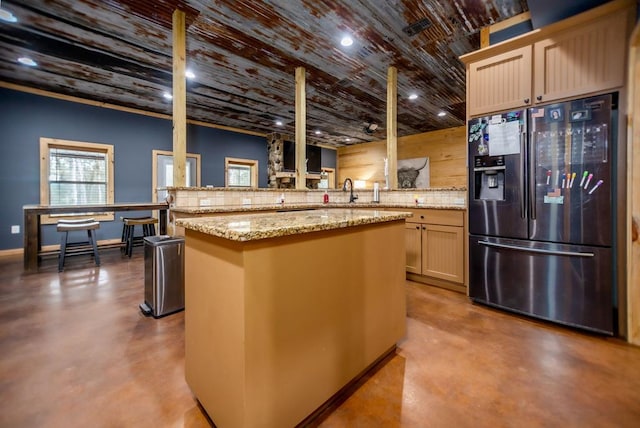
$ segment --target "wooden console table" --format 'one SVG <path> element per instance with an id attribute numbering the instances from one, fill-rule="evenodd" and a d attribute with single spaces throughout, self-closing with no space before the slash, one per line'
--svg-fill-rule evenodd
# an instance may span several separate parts
<path id="1" fill-rule="evenodd" d="M 159 210 L 159 230 L 160 234 L 166 234 L 168 203 L 162 203 L 123 203 L 71 206 L 23 205 L 24 217 L 24 270 L 30 272 L 34 272 L 38 270 L 39 260 L 39 251 L 41 247 L 41 215 L 48 214 L 90 213 L 107 212 L 138 211 Z"/>

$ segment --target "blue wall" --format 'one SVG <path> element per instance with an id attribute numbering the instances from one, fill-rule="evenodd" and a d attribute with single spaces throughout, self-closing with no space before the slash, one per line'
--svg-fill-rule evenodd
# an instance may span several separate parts
<path id="1" fill-rule="evenodd" d="M 39 141 L 40 137 L 110 144 L 114 145 L 115 163 L 115 202 L 149 202 L 152 197 L 152 149 L 172 150 L 172 121 L 76 103 L 0 88 L 0 190 L 2 197 L 0 208 L 0 250 L 23 247 L 23 204 L 40 204 Z M 257 159 L 259 163 L 259 187 L 267 187 L 267 147 L 266 138 L 199 126 L 189 125 L 187 131 L 187 152 L 201 154 L 202 170 L 201 175 L 202 185 L 224 186 L 224 157 Z M 102 223 L 98 233 L 98 240 L 119 238 L 122 226 L 119 220 L 120 214 L 116 213 L 115 221 Z M 57 244 L 59 239 L 55 226 L 43 226 L 43 245 Z M 11 234 L 10 225 L 20 225 L 20 234 Z"/>

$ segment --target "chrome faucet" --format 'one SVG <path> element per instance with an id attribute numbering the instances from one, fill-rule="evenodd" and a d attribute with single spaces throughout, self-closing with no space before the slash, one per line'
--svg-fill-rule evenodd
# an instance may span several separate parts
<path id="1" fill-rule="evenodd" d="M 349 188 L 350 194 L 349 203 L 354 203 L 358 197 L 358 196 L 353 194 L 353 183 L 351 179 L 352 178 L 347 178 L 344 180 L 343 187 L 343 191 L 347 191 L 347 180 L 349 183 Z"/>

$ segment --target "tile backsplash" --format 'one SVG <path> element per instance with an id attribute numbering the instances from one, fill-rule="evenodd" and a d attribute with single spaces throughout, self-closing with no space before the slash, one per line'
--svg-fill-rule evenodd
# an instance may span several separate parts
<path id="1" fill-rule="evenodd" d="M 173 188 L 169 186 L 168 191 L 173 197 L 172 206 L 189 207 L 222 206 L 261 205 L 276 205 L 281 203 L 280 199 L 284 196 L 284 203 L 293 205 L 308 204 L 319 204 L 323 202 L 325 190 L 255 189 L 241 190 L 221 188 L 185 187 Z M 466 207 L 467 189 L 453 188 L 407 189 L 391 191 L 387 190 L 380 191 L 380 203 L 388 205 L 419 206 Z M 328 189 L 329 201 L 333 203 L 349 203 L 349 192 L 336 189 Z M 353 193 L 358 196 L 357 203 L 371 203 L 373 199 L 373 189 L 356 189 Z"/>

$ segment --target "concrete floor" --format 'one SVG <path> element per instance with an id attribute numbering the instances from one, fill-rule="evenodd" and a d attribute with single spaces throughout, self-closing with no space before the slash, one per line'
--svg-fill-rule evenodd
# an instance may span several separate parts
<path id="1" fill-rule="evenodd" d="M 640 426 L 640 349 L 615 338 L 608 338 L 545 323 L 471 304 L 465 295 L 407 281 L 407 337 L 398 344 L 397 353 L 361 381 L 358 389 L 314 424 L 323 427 L 633 427 Z M 0 257 L 0 427 L 207 427 L 211 424 L 184 382 L 184 314 L 180 313 L 156 320 L 142 316 L 137 308 L 142 299 L 144 277 L 141 248 L 135 248 L 132 260 L 122 256 L 117 250 L 104 251 L 100 268 L 93 266 L 88 256 L 69 259 L 65 272 L 58 274 L 55 260 L 45 260 L 39 274 L 23 274 L 21 257 Z"/>

